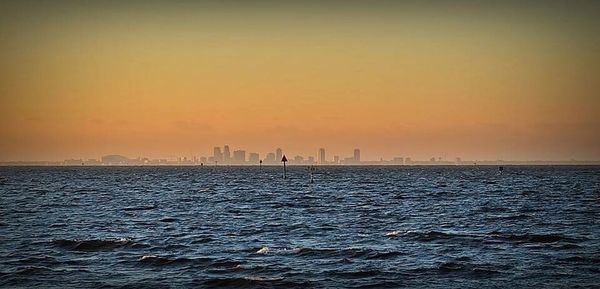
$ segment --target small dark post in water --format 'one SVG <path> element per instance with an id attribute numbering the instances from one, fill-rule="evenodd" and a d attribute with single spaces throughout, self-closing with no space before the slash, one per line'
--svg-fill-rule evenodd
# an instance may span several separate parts
<path id="1" fill-rule="evenodd" d="M 284 154 L 281 160 L 282 163 L 283 161 L 283 178 L 285 179 L 287 178 L 286 163 L 288 161 L 285 155 Z"/>
<path id="2" fill-rule="evenodd" d="M 315 167 L 311 165 L 309 168 L 310 176 L 310 183 L 313 183 L 314 181 L 314 179 L 313 174 L 316 169 L 315 168 Z"/>
<path id="3" fill-rule="evenodd" d="M 502 173 L 504 169 L 504 167 L 503 166 L 499 166 L 499 172 Z"/>
<path id="4" fill-rule="evenodd" d="M 262 165 L 263 161 L 261 160 L 259 160 L 259 170 L 262 170 Z"/>

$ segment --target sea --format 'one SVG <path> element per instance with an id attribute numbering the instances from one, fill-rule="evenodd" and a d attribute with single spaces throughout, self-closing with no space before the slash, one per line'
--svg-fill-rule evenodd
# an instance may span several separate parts
<path id="1" fill-rule="evenodd" d="M 288 166 L 285 180 L 281 166 L 215 166 L 41 167 L 0 167 L 0 287 L 9 288 L 422 288 L 600 288 L 600 166 L 505 166 L 502 171 L 496 166 L 318 166 L 314 172 L 303 166 Z"/>

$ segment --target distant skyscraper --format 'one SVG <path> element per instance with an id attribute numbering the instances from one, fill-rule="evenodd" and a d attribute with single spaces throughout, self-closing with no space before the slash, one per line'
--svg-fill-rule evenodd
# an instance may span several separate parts
<path id="1" fill-rule="evenodd" d="M 360 149 L 354 149 L 353 159 L 355 162 L 359 162 L 361 161 L 360 154 Z"/>
<path id="2" fill-rule="evenodd" d="M 334 162 L 335 164 L 339 164 L 340 158 L 340 157 L 336 155 L 335 157 L 334 155 Z"/>
<path id="3" fill-rule="evenodd" d="M 392 161 L 393 164 L 401 165 L 404 164 L 404 159 L 401 157 L 394 157 Z"/>
<path id="4" fill-rule="evenodd" d="M 318 160 L 319 164 L 325 164 L 326 161 L 325 150 L 324 148 L 320 148 L 318 152 Z"/>
<path id="5" fill-rule="evenodd" d="M 283 155 L 282 150 L 281 148 L 277 148 L 276 151 L 276 161 L 281 161 Z"/>
<path id="6" fill-rule="evenodd" d="M 273 164 L 277 162 L 276 159 L 276 155 L 273 153 L 268 153 L 265 158 L 264 162 L 269 164 Z"/>
<path id="7" fill-rule="evenodd" d="M 226 163 L 230 163 L 231 161 L 231 156 L 230 149 L 228 145 L 225 145 L 223 149 L 223 162 Z"/>
<path id="8" fill-rule="evenodd" d="M 214 161 L 218 162 L 222 162 L 223 160 L 223 155 L 220 147 L 214 147 L 213 154 Z"/>
<path id="9" fill-rule="evenodd" d="M 233 154 L 234 162 L 237 164 L 241 164 L 245 163 L 246 159 L 246 151 L 242 150 L 237 150 L 233 152 Z"/>
<path id="10" fill-rule="evenodd" d="M 129 160 L 127 157 L 119 155 L 109 155 L 105 156 L 102 156 L 101 161 L 102 163 L 107 164 L 125 164 L 130 161 Z M 81 164 L 81 160 L 80 162 L 78 159 L 77 164 Z"/>
<path id="11" fill-rule="evenodd" d="M 259 154 L 257 153 L 249 153 L 249 155 L 248 162 L 252 164 L 256 164 L 259 163 Z"/>
<path id="12" fill-rule="evenodd" d="M 302 164 L 304 162 L 304 158 L 302 156 L 298 155 L 294 157 L 294 163 L 298 164 Z"/>

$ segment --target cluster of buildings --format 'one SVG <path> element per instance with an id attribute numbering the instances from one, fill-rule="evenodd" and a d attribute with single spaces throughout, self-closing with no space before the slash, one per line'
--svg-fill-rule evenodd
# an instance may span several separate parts
<path id="1" fill-rule="evenodd" d="M 270 165 L 280 164 L 284 154 L 282 149 L 278 148 L 273 152 L 267 153 L 263 159 L 258 152 L 250 152 L 240 149 L 232 151 L 228 144 L 222 147 L 213 147 L 212 156 L 206 157 L 179 157 L 175 159 L 151 159 L 142 157 L 131 159 L 121 155 L 109 155 L 103 156 L 100 160 L 92 159 L 70 159 L 63 162 L 64 165 L 257 165 L 261 164 Z M 308 156 L 306 157 L 301 155 L 287 156 L 288 164 L 293 165 L 392 165 L 445 165 L 462 164 L 461 159 L 457 157 L 455 161 L 447 161 L 440 158 L 432 158 L 428 161 L 414 161 L 409 157 L 396 157 L 390 160 L 386 160 L 382 159 L 374 161 L 367 161 L 361 160 L 361 152 L 358 148 L 353 150 L 352 156 L 341 158 L 338 154 L 329 159 L 325 148 L 320 148 L 317 152 L 316 156 Z"/>
<path id="2" fill-rule="evenodd" d="M 206 157 L 181 157 L 166 159 L 151 159 L 143 157 L 131 158 L 120 155 L 106 155 L 98 159 L 69 159 L 62 161 L 18 161 L 0 162 L 0 165 L 85 165 L 190 165 L 257 165 L 261 164 L 268 165 L 280 165 L 285 152 L 280 148 L 268 153 L 262 159 L 259 153 L 245 151 L 240 149 L 232 151 L 229 146 L 225 146 L 213 148 L 212 156 Z M 315 156 L 287 155 L 288 164 L 293 165 L 576 165 L 598 165 L 599 161 L 579 161 L 575 160 L 559 161 L 515 161 L 493 160 L 471 160 L 465 161 L 458 157 L 452 160 L 447 160 L 441 157 L 433 157 L 428 160 L 414 160 L 409 157 L 397 157 L 387 160 L 382 159 L 362 161 L 360 149 L 354 149 L 352 156 L 342 158 L 337 155 L 328 158 L 325 148 L 319 148 Z"/>
<path id="3" fill-rule="evenodd" d="M 214 147 L 213 152 L 213 156 L 207 158 L 203 157 L 200 158 L 201 163 L 229 164 L 235 164 L 239 165 L 244 164 L 259 164 L 260 160 L 260 157 L 258 153 L 252 152 L 247 153 L 245 150 L 234 150 L 232 153 L 228 145 L 224 145 L 223 149 L 220 147 Z M 282 155 L 282 149 L 277 149 L 278 155 Z M 273 156 L 273 163 L 275 163 L 275 159 Z"/>
<path id="4" fill-rule="evenodd" d="M 279 164 L 284 156 L 282 148 L 278 148 L 273 152 L 267 153 L 263 160 L 258 153 L 250 152 L 246 158 L 246 150 L 236 150 L 232 152 L 227 144 L 223 148 L 219 147 L 214 147 L 212 156 L 207 158 L 202 158 L 200 159 L 203 164 L 205 159 L 208 163 L 223 164 L 232 164 L 236 165 L 251 164 Z M 288 163 L 292 165 L 306 165 L 321 164 L 325 165 L 344 164 L 360 164 L 361 162 L 359 149 L 354 149 L 353 156 L 342 159 L 338 156 L 334 156 L 332 160 L 328 160 L 326 156 L 326 152 L 324 148 L 320 148 L 317 154 L 317 158 L 310 156 L 305 157 L 301 155 L 297 155 L 293 157 L 287 155 Z"/>
<path id="5" fill-rule="evenodd" d="M 259 153 L 254 152 L 250 152 L 240 149 L 232 151 L 228 145 L 213 148 L 212 156 L 206 157 L 179 157 L 176 159 L 152 159 L 139 157 L 133 159 L 120 155 L 109 155 L 103 156 L 100 160 L 92 159 L 70 159 L 63 161 L 62 165 L 259 165 L 257 164 L 273 165 L 280 164 L 284 154 L 282 149 L 278 148 L 273 152 L 269 152 L 262 159 Z M 317 153 L 317 156 L 305 156 L 300 155 L 290 156 L 286 156 L 289 165 L 312 165 L 316 164 L 327 165 L 352 165 L 361 164 L 361 156 L 360 149 L 354 149 L 352 156 L 344 158 L 343 159 L 336 155 L 332 159 L 328 159 L 324 148 L 320 148 Z"/>

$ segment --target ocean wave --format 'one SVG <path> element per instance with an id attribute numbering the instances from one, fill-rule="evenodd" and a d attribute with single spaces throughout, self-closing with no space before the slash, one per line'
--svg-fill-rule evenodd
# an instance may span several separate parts
<path id="1" fill-rule="evenodd" d="M 167 256 L 149 255 L 145 255 L 137 259 L 139 263 L 143 264 L 159 266 L 176 265 L 186 265 L 194 267 L 198 266 L 203 267 L 223 268 L 228 269 L 236 269 L 243 263 L 235 260 L 227 259 L 215 259 L 207 257 L 185 257 Z"/>
<path id="2" fill-rule="evenodd" d="M 245 277 L 229 278 L 215 278 L 204 281 L 203 285 L 208 287 L 223 288 L 221 287 L 244 288 L 266 287 L 279 286 L 285 288 L 304 288 L 310 285 L 305 282 L 300 282 L 288 280 L 282 277 L 268 277 L 250 276 Z"/>
<path id="3" fill-rule="evenodd" d="M 384 252 L 372 252 L 368 254 L 367 253 L 366 259 L 389 259 L 394 258 L 405 254 L 397 251 L 386 251 Z"/>
<path id="4" fill-rule="evenodd" d="M 520 234 L 506 233 L 494 231 L 487 234 L 493 237 L 510 241 L 525 243 L 525 242 L 532 243 L 555 243 L 561 241 L 577 242 L 579 240 L 572 238 L 559 234 L 554 233 L 548 234 Z"/>
<path id="5" fill-rule="evenodd" d="M 236 260 L 226 259 L 218 259 L 220 260 L 215 260 L 209 265 L 213 267 L 228 268 L 234 268 L 241 265 L 243 263 L 241 262 Z"/>
<path id="6" fill-rule="evenodd" d="M 514 214 L 510 215 L 498 215 L 485 217 L 486 220 L 518 220 L 531 218 L 534 216 L 527 214 Z"/>
<path id="7" fill-rule="evenodd" d="M 136 243 L 129 239 L 125 238 L 114 239 L 85 239 L 79 240 L 61 239 L 52 241 L 52 243 L 60 247 L 66 248 L 74 250 L 102 250 L 111 249 L 128 246 L 128 247 L 136 245 Z"/>
<path id="8" fill-rule="evenodd" d="M 193 259 L 182 257 L 167 257 L 152 255 L 145 255 L 140 258 L 137 260 L 141 263 L 156 265 L 182 264 L 186 264 L 191 263 L 196 261 L 198 261 Z"/>
<path id="9" fill-rule="evenodd" d="M 263 247 L 256 251 L 256 254 L 267 254 L 269 252 L 269 248 L 265 246 L 266 247 Z"/>
<path id="10" fill-rule="evenodd" d="M 75 189 L 71 191 L 69 192 L 71 193 L 83 193 L 96 192 L 97 190 L 98 189 L 88 188 L 77 188 L 79 189 Z"/>
<path id="11" fill-rule="evenodd" d="M 369 249 L 357 248 L 338 249 L 330 248 L 315 248 L 301 247 L 293 250 L 294 253 L 299 256 L 314 257 L 325 258 L 336 257 L 340 257 L 351 258 L 365 256 L 373 251 Z"/>
<path id="12" fill-rule="evenodd" d="M 379 270 L 360 270 L 358 271 L 336 271 L 328 272 L 328 274 L 338 277 L 350 279 L 354 279 L 367 278 L 374 277 L 382 274 L 385 273 Z"/>
<path id="13" fill-rule="evenodd" d="M 157 206 L 155 205 L 150 205 L 148 206 L 130 207 L 126 207 L 122 209 L 125 211 L 134 211 L 147 210 L 151 210 L 157 208 Z"/>
<path id="14" fill-rule="evenodd" d="M 490 205 L 484 205 L 479 208 L 479 211 L 482 212 L 486 213 L 489 212 L 505 212 L 509 210 L 505 207 L 501 207 Z"/>
<path id="15" fill-rule="evenodd" d="M 44 255 L 41 256 L 31 256 L 23 258 L 17 259 L 12 259 L 6 260 L 2 263 L 7 264 L 11 264 L 15 265 L 22 264 L 56 264 L 60 262 L 55 258 L 50 256 Z"/>
<path id="16" fill-rule="evenodd" d="M 438 272 L 444 273 L 461 272 L 478 276 L 485 276 L 499 274 L 501 273 L 500 269 L 503 269 L 494 265 L 486 264 L 474 264 L 458 259 L 454 260 L 441 263 L 437 268 Z"/>
<path id="17" fill-rule="evenodd" d="M 406 232 L 402 234 L 402 236 L 411 237 L 421 241 L 431 241 L 444 239 L 448 239 L 460 237 L 470 237 L 471 235 L 459 233 L 444 232 L 438 231 L 428 231 L 424 232 L 414 231 L 406 231 Z"/>
<path id="18" fill-rule="evenodd" d="M 568 243 L 567 244 L 553 245 L 553 248 L 559 250 L 572 250 L 584 248 L 581 246 L 576 244 Z"/>
<path id="19" fill-rule="evenodd" d="M 177 218 L 170 217 L 167 217 L 163 218 L 159 221 L 162 222 L 174 222 L 178 220 Z"/>
<path id="20" fill-rule="evenodd" d="M 465 264 L 461 262 L 448 261 L 450 262 L 445 262 L 443 263 L 438 266 L 438 270 L 443 272 L 460 271 L 465 269 Z"/>
<path id="21" fill-rule="evenodd" d="M 195 239 L 192 242 L 191 240 L 191 244 L 200 244 L 207 243 L 215 241 L 215 239 L 211 237 L 203 237 L 205 238 Z"/>
<path id="22" fill-rule="evenodd" d="M 314 248 L 300 247 L 292 250 L 293 254 L 304 257 L 323 258 L 342 258 L 342 263 L 351 263 L 351 258 L 362 258 L 374 260 L 381 260 L 394 258 L 405 254 L 399 251 L 377 250 L 366 248 L 346 248 L 342 249 L 326 248 Z"/>
<path id="23" fill-rule="evenodd" d="M 558 259 L 559 262 L 564 263 L 572 263 L 593 264 L 600 264 L 600 256 L 573 256 L 571 257 L 566 257 Z"/>
<path id="24" fill-rule="evenodd" d="M 10 275 L 17 275 L 28 276 L 42 274 L 51 273 L 55 271 L 51 268 L 39 266 L 28 266 L 23 268 L 18 269 Z"/>

